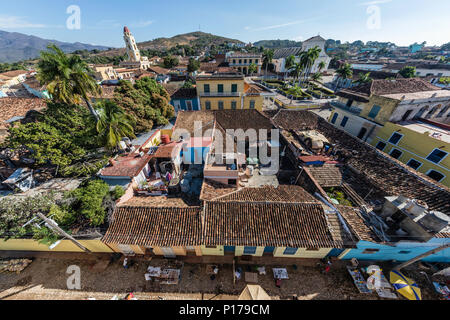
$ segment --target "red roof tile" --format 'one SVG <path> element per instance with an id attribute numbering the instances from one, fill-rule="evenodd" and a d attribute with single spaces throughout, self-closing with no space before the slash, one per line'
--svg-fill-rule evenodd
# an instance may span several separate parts
<path id="1" fill-rule="evenodd" d="M 112 221 L 105 235 L 102 239 L 102 242 L 106 243 L 130 245 L 167 247 L 178 246 L 195 246 L 201 244 L 201 219 L 200 208 L 196 207 L 192 208 L 160 208 L 138 207 L 117 207 L 112 216 Z"/>
<path id="2" fill-rule="evenodd" d="M 127 155 L 117 157 L 114 161 L 114 165 L 109 164 L 108 166 L 102 169 L 100 174 L 103 176 L 128 177 L 133 178 L 137 176 L 143 169 L 153 156 L 146 154 L 141 158 L 138 153 L 132 153 Z"/>
<path id="3" fill-rule="evenodd" d="M 205 221 L 203 243 L 207 245 L 250 246 L 263 246 L 306 248 L 332 248 L 341 247 L 342 243 L 334 240 L 328 226 L 324 211 L 321 205 L 308 203 L 301 204 L 287 203 L 258 203 L 236 202 L 206 202 L 205 207 Z"/>

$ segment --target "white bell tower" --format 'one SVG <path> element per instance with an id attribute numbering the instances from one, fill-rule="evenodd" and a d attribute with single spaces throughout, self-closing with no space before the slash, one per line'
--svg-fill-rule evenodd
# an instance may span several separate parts
<path id="1" fill-rule="evenodd" d="M 134 62 L 139 62 L 141 61 L 141 57 L 140 52 L 137 46 L 135 39 L 129 30 L 125 25 L 124 30 L 124 38 L 129 59 L 129 61 Z"/>

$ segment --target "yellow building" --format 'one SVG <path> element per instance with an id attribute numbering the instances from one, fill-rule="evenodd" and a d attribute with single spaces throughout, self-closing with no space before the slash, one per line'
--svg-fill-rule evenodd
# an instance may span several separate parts
<path id="1" fill-rule="evenodd" d="M 331 103 L 334 108 L 328 122 L 362 140 L 370 142 L 386 122 L 396 122 L 415 120 L 422 118 L 440 121 L 444 121 L 448 118 L 450 101 L 450 91 L 444 90 L 420 79 L 374 80 L 370 83 L 348 89 L 344 89 L 338 92 L 338 100 Z"/>
<path id="2" fill-rule="evenodd" d="M 245 82 L 244 74 L 236 73 L 227 73 L 225 74 L 217 73 L 215 74 L 205 74 L 197 76 L 197 94 L 200 100 L 201 110 L 209 110 L 254 109 L 262 111 L 263 105 L 264 95 L 269 95 L 272 93 L 257 84 Z"/>
<path id="3" fill-rule="evenodd" d="M 414 169 L 447 186 L 450 187 L 450 178 L 449 174 L 450 162 L 450 158 L 448 155 L 450 152 L 450 126 L 429 120 L 423 119 L 397 123 L 387 122 L 377 133 L 371 143 L 380 150 L 388 154 L 392 157 L 406 164 Z"/>

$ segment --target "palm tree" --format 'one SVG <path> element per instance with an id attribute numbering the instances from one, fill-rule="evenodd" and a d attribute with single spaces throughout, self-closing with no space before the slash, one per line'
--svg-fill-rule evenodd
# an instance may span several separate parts
<path id="1" fill-rule="evenodd" d="M 120 142 L 124 137 L 135 138 L 134 129 L 135 121 L 130 115 L 126 114 L 124 110 L 113 102 L 108 100 L 97 103 L 96 107 L 99 115 L 99 120 L 96 127 L 97 131 L 103 139 L 105 144 L 105 147 L 112 150 L 118 147 Z"/>
<path id="2" fill-rule="evenodd" d="M 265 79 L 267 79 L 267 73 L 269 64 L 271 64 L 273 59 L 274 53 L 274 51 L 270 49 L 266 49 L 263 54 L 263 62 L 265 65 Z"/>
<path id="3" fill-rule="evenodd" d="M 326 63 L 323 61 L 321 61 L 318 66 L 318 71 L 321 72 L 322 72 L 323 68 L 324 70 L 326 66 Z"/>
<path id="4" fill-rule="evenodd" d="M 352 82 L 355 84 L 366 84 L 372 82 L 373 79 L 370 76 L 370 72 L 367 73 L 362 75 L 358 80 Z"/>
<path id="5" fill-rule="evenodd" d="M 285 70 L 286 70 L 285 74 L 284 79 L 286 79 L 286 77 L 291 68 L 295 65 L 295 56 L 291 55 L 287 57 L 285 61 Z"/>
<path id="6" fill-rule="evenodd" d="M 292 70 L 294 76 L 295 82 L 299 79 L 301 74 L 302 74 L 304 67 L 301 61 L 300 62 L 294 63 Z"/>
<path id="7" fill-rule="evenodd" d="M 317 82 L 321 82 L 322 78 L 322 74 L 319 72 L 315 73 L 311 76 L 311 79 Z"/>
<path id="8" fill-rule="evenodd" d="M 90 75 L 91 71 L 86 62 L 81 60 L 81 58 L 77 55 L 68 56 L 59 48 L 56 45 L 52 44 L 47 47 L 50 51 L 42 51 L 40 60 L 38 64 L 38 78 L 42 85 L 46 85 L 49 93 L 56 102 L 60 102 L 68 104 L 77 104 L 84 100 L 93 116 L 98 122 L 99 118 L 90 102 L 89 95 L 101 94 L 101 88 Z"/>
<path id="9" fill-rule="evenodd" d="M 301 87 L 300 87 L 296 85 L 292 88 L 290 88 L 288 92 L 291 94 L 291 98 L 290 105 L 291 105 L 295 94 L 296 97 L 303 95 L 304 93 L 304 92 Z"/>
<path id="10" fill-rule="evenodd" d="M 249 66 L 248 71 L 250 75 L 252 75 L 257 72 L 258 69 L 256 64 L 253 63 Z"/>
<path id="11" fill-rule="evenodd" d="M 308 79 L 312 69 L 313 65 L 320 55 L 321 49 L 317 46 L 313 47 L 315 48 L 311 48 L 306 52 L 305 57 L 306 68 L 305 71 L 305 81 Z"/>
<path id="12" fill-rule="evenodd" d="M 339 79 L 348 79 L 352 77 L 353 76 L 353 72 L 351 68 L 350 64 L 346 63 L 342 65 L 336 70 L 337 75 L 338 73 L 338 78 L 336 82 L 335 92 L 337 90 Z"/>

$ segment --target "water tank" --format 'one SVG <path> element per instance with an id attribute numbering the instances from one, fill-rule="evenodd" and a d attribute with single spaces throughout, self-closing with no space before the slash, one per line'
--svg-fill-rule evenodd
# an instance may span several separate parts
<path id="1" fill-rule="evenodd" d="M 170 139 L 169 135 L 162 135 L 161 138 L 162 144 L 169 144 L 171 140 Z"/>
<path id="2" fill-rule="evenodd" d="M 427 229 L 435 232 L 439 232 L 443 230 L 445 228 L 450 225 L 450 217 L 443 213 L 436 211 L 431 211 L 431 212 L 419 221 L 419 223 Z"/>
<path id="3" fill-rule="evenodd" d="M 424 202 L 420 202 L 416 200 L 410 200 L 406 205 L 404 209 L 406 211 L 412 215 L 416 217 L 417 217 L 425 213 L 428 208 L 428 207 Z"/>

